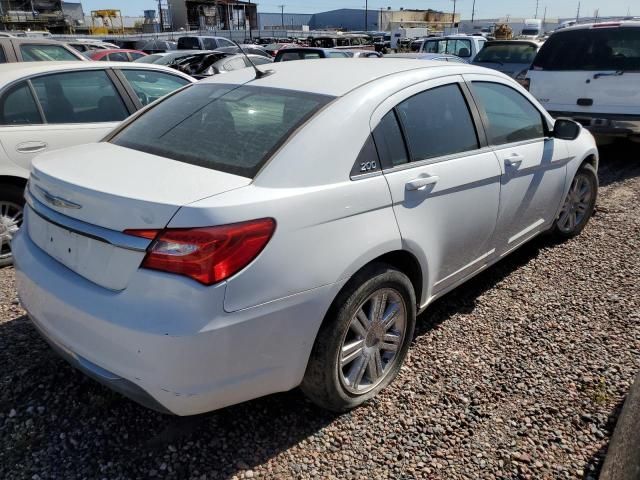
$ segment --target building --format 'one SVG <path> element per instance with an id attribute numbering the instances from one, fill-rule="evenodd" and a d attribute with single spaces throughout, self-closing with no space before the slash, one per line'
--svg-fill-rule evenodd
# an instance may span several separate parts
<path id="1" fill-rule="evenodd" d="M 244 30 L 258 28 L 258 19 L 256 2 L 235 0 L 168 0 L 168 6 L 173 30 Z"/>
<path id="2" fill-rule="evenodd" d="M 310 19 L 309 26 L 311 30 L 333 30 L 352 31 L 379 30 L 379 16 L 377 11 L 373 9 L 367 11 L 365 15 L 365 9 L 340 9 L 336 10 L 313 14 Z"/>
<path id="3" fill-rule="evenodd" d="M 258 13 L 258 28 L 261 30 L 295 30 L 299 31 L 310 25 L 310 22 L 313 15 L 309 14 L 287 13 L 280 12 L 278 13 Z"/>
<path id="4" fill-rule="evenodd" d="M 62 0 L 0 0 L 0 30 L 46 30 L 52 33 L 72 33 L 76 24 L 78 13 L 78 6 L 81 13 L 83 7 L 79 4 L 71 4 L 68 8 L 73 19 L 66 19 Z"/>

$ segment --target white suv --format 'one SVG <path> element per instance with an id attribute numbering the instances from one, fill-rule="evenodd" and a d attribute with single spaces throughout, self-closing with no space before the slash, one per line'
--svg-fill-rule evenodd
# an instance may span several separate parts
<path id="1" fill-rule="evenodd" d="M 531 92 L 554 117 L 572 117 L 598 136 L 625 137 L 640 142 L 640 21 L 580 25 L 563 29 L 553 34 L 541 48 L 528 75 Z"/>

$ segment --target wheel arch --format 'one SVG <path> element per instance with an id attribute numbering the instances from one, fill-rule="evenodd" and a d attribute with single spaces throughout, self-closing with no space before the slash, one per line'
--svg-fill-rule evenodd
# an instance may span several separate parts
<path id="1" fill-rule="evenodd" d="M 0 175 L 0 185 L 5 184 L 17 186 L 19 188 L 23 188 L 26 186 L 27 180 L 26 178 L 16 176 L 8 175 Z"/>

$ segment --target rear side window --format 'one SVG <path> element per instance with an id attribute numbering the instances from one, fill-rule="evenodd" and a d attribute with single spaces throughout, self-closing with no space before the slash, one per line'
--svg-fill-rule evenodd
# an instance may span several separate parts
<path id="1" fill-rule="evenodd" d="M 486 113 L 488 123 L 487 134 L 492 145 L 500 145 L 545 137 L 545 133 L 541 113 L 521 94 L 509 87 L 500 84 L 485 82 L 473 82 L 472 86 L 475 95 Z"/>
<path id="2" fill-rule="evenodd" d="M 128 112 L 120 96 L 106 73 L 102 70 L 62 73 L 32 78 L 32 83 L 43 110 L 47 122 L 55 124 L 68 123 L 92 123 L 120 121 L 128 116 Z"/>
<path id="3" fill-rule="evenodd" d="M 621 28 L 604 28 L 584 29 L 555 33 L 544 43 L 533 63 L 534 70 L 560 71 L 601 70 L 628 71 L 640 71 L 640 28 Z"/>
<path id="4" fill-rule="evenodd" d="M 126 52 L 116 52 L 108 54 L 108 58 L 110 61 L 129 62 L 130 60 Z M 105 57 L 102 58 L 105 59 Z"/>
<path id="5" fill-rule="evenodd" d="M 384 116 L 380 123 L 376 128 L 373 133 L 375 143 L 381 158 L 384 163 L 385 168 L 390 168 L 407 163 L 409 160 L 401 130 L 394 109 Z"/>
<path id="6" fill-rule="evenodd" d="M 218 46 L 213 38 L 203 38 L 202 41 L 204 49 L 209 50 L 214 50 L 219 47 Z"/>
<path id="7" fill-rule="evenodd" d="M 409 148 L 411 162 L 473 150 L 479 148 L 478 140 L 471 114 L 459 86 L 455 83 L 431 89 L 418 94 L 406 100 L 397 106 L 398 117 L 404 129 Z"/>
<path id="8" fill-rule="evenodd" d="M 40 45 L 36 44 L 22 44 L 20 47 L 21 54 L 24 62 L 35 61 L 79 61 L 80 59 L 74 55 L 64 47 L 60 45 L 56 45 L 44 44 Z"/>
<path id="9" fill-rule="evenodd" d="M 0 100 L 0 125 L 20 125 L 41 124 L 42 120 L 35 101 L 29 88 L 25 81 L 11 88 L 4 94 Z"/>
<path id="10" fill-rule="evenodd" d="M 130 55 L 132 60 L 136 60 L 146 56 L 145 54 L 134 52 L 130 52 Z"/>
<path id="11" fill-rule="evenodd" d="M 126 127 L 111 140 L 114 144 L 187 163 L 247 177 L 252 179 L 264 164 L 283 142 L 302 124 L 334 97 L 263 87 L 214 84 L 197 84 L 161 102 Z"/>

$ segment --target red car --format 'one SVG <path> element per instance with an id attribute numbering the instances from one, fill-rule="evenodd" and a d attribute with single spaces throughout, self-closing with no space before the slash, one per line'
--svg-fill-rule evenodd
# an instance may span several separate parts
<path id="1" fill-rule="evenodd" d="M 88 58 L 97 61 L 110 61 L 131 62 L 148 54 L 141 51 L 128 49 L 108 49 L 106 50 L 100 50 L 88 52 Z"/>

